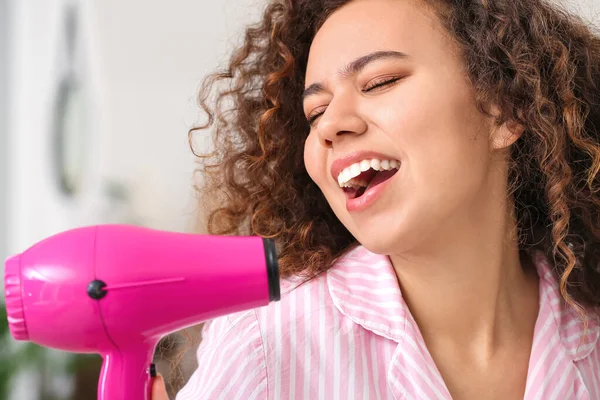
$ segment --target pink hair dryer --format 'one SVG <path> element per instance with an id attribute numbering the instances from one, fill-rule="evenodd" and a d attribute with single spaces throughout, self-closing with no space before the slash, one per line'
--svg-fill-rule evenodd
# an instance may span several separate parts
<path id="1" fill-rule="evenodd" d="M 152 360 L 158 341 L 165 335 L 216 317 L 261 306 L 280 299 L 279 273 L 275 246 L 272 240 L 258 237 L 213 236 L 166 232 L 124 225 L 103 225 L 75 229 L 52 236 L 36 244 L 21 254 L 7 259 L 5 266 L 5 294 L 10 331 L 15 339 L 30 341 L 43 346 L 79 353 L 99 353 L 104 359 L 98 387 L 98 400 L 146 400 L 150 398 L 151 382 L 155 372 Z"/>

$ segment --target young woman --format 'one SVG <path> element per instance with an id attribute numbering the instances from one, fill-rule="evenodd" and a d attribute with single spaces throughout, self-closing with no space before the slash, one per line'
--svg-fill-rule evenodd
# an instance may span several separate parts
<path id="1" fill-rule="evenodd" d="M 178 400 L 223 399 L 600 399 L 600 268 L 599 231 L 600 181 L 600 37 L 581 20 L 541 0 L 278 0 L 269 5 L 260 25 L 247 29 L 245 44 L 234 55 L 228 70 L 207 80 L 202 100 L 221 82 L 216 109 L 208 110 L 214 128 L 216 153 L 205 161 L 205 194 L 210 234 L 253 234 L 277 239 L 285 293 L 279 303 L 207 322 L 198 352 L 198 369 L 177 396 Z M 161 378 L 155 382 L 155 399 L 166 398 Z"/>

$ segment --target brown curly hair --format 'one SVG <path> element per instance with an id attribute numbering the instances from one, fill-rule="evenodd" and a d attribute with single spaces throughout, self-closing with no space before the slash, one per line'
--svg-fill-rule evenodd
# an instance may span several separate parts
<path id="1" fill-rule="evenodd" d="M 600 306 L 600 231 L 599 226 L 600 192 L 600 90 L 596 82 L 600 77 L 600 37 L 582 19 L 541 0 L 421 0 L 436 12 L 459 46 L 473 86 L 480 111 L 491 116 L 490 105 L 498 109 L 497 123 L 517 123 L 525 129 L 522 137 L 511 147 L 510 184 L 518 226 L 519 244 L 522 253 L 541 248 L 554 263 L 563 298 L 577 308 Z M 268 5 L 261 22 L 246 29 L 244 44 L 235 51 L 226 69 L 210 76 L 204 81 L 198 101 L 208 116 L 208 123 L 190 130 L 189 137 L 193 152 L 195 136 L 211 126 L 215 151 L 209 155 L 198 154 L 202 179 L 197 188 L 205 203 L 207 229 L 210 234 L 258 235 L 276 239 L 282 276 L 299 275 L 309 279 L 329 269 L 333 261 L 357 242 L 335 216 L 325 198 L 304 167 L 303 146 L 310 129 L 303 112 L 302 99 L 305 72 L 311 41 L 326 18 L 350 0 L 275 0 Z"/>

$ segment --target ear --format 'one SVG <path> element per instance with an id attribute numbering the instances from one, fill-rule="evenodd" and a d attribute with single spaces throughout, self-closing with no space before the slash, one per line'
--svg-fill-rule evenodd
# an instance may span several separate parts
<path id="1" fill-rule="evenodd" d="M 520 138 L 524 131 L 524 127 L 521 125 L 513 121 L 508 121 L 503 124 L 499 126 L 494 127 L 491 132 L 490 139 L 490 145 L 492 150 L 499 150 L 507 148 L 517 141 Z"/>

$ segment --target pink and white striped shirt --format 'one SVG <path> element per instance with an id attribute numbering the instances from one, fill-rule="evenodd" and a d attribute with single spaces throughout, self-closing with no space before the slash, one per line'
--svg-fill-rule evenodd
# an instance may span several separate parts
<path id="1" fill-rule="evenodd" d="M 428 351 L 418 328 L 402 298 L 396 276 L 388 257 L 374 254 L 360 246 L 340 258 L 328 273 L 282 296 L 282 300 L 264 307 L 215 319 L 205 325 L 197 355 L 199 367 L 179 394 L 176 400 L 233 399 L 308 399 L 312 400 L 363 399 L 452 399 Z M 585 337 L 583 325 L 574 311 L 564 305 L 558 290 L 558 283 L 545 256 L 539 251 L 534 258 L 540 278 L 540 308 L 536 324 L 524 399 L 600 400 L 600 322 L 591 314 Z M 282 281 L 282 288 L 292 288 L 292 281 Z"/>

